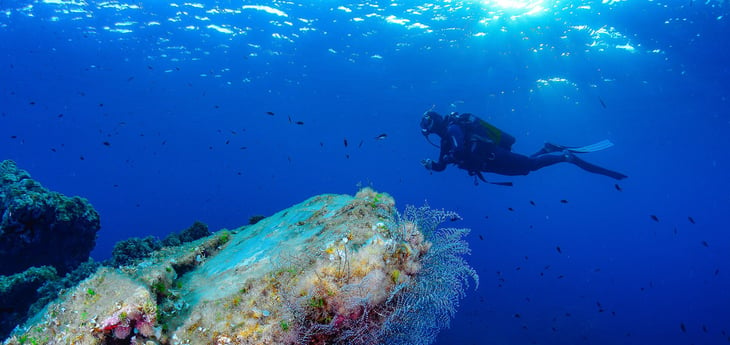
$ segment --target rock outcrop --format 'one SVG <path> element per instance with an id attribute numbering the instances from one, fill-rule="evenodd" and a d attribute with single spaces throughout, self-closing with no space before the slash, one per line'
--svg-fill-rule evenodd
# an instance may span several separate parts
<path id="1" fill-rule="evenodd" d="M 426 208 L 408 207 L 402 215 L 396 212 L 394 199 L 366 188 L 355 195 L 320 195 L 247 226 L 232 230 L 224 230 L 178 247 L 164 247 L 139 263 L 118 268 L 106 267 L 64 294 L 7 340 L 5 344 L 49 343 L 56 344 L 431 344 L 439 330 L 448 325 L 471 279 L 479 279 L 462 257 L 470 251 L 462 237 L 469 232 L 465 229 L 437 229 L 438 223 L 456 216 L 452 213 Z"/>
<path id="2" fill-rule="evenodd" d="M 100 227 L 99 215 L 85 199 L 78 197 L 67 197 L 59 193 L 49 191 L 33 180 L 27 172 L 17 168 L 13 161 L 6 160 L 0 163 L 0 263 L 0 275 L 8 275 L 20 273 L 31 267 L 53 266 L 59 275 L 69 272 L 87 260 L 96 242 L 96 234 Z"/>

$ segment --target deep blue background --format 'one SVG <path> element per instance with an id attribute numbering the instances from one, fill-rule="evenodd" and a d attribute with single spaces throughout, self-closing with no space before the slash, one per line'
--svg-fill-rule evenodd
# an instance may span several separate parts
<path id="1" fill-rule="evenodd" d="M 400 205 L 425 203 L 459 212 L 465 220 L 447 226 L 472 227 L 470 261 L 481 276 L 479 289 L 470 291 L 450 329 L 441 335 L 438 344 L 718 344 L 730 342 L 729 154 L 730 141 L 728 5 L 717 1 L 540 2 L 545 9 L 534 16 L 490 2 L 403 3 L 256 3 L 285 11 L 287 18 L 226 1 L 195 6 L 152 2 L 129 3 L 140 8 L 109 8 L 116 3 L 35 3 L 3 0 L 0 9 L 0 159 L 13 159 L 49 189 L 88 198 L 102 215 L 102 227 L 93 257 L 107 259 L 114 242 L 132 236 L 165 235 L 201 220 L 214 229 L 244 225 L 251 215 L 272 213 L 320 193 L 355 193 L 360 185 L 391 193 Z M 522 177 L 487 176 L 494 181 L 514 181 L 514 188 L 475 184 L 467 174 L 454 168 L 430 175 L 418 161 L 438 154 L 419 134 L 419 115 L 433 106 L 439 112 L 473 112 L 517 137 L 516 151 L 530 154 L 547 141 L 577 146 L 610 138 L 617 146 L 585 158 L 629 175 L 618 191 L 610 179 L 563 164 Z M 231 35 L 207 28 L 210 24 L 235 26 Z M 390 16 L 412 20 L 404 25 L 385 20 Z M 238 10 L 227 14 L 205 13 L 213 8 Z M 407 27 L 416 21 L 430 28 Z M 386 140 L 374 140 L 379 133 L 388 133 Z M 631 44 L 633 52 L 616 47 Z"/>

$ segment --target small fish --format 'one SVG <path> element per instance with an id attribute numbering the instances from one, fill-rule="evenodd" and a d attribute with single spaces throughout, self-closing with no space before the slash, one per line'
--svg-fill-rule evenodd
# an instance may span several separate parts
<path id="1" fill-rule="evenodd" d="M 514 316 L 516 318 L 521 318 L 521 315 L 519 313 L 515 313 Z"/>
<path id="2" fill-rule="evenodd" d="M 134 76 L 130 76 L 132 77 L 127 78 L 127 82 L 130 82 L 136 78 Z"/>
<path id="3" fill-rule="evenodd" d="M 560 203 L 567 204 L 568 202 L 569 201 L 565 199 L 561 199 L 560 202 Z"/>
<path id="4" fill-rule="evenodd" d="M 361 140 L 358 145 L 358 148 L 361 148 L 363 146 L 364 142 L 364 140 Z"/>
<path id="5" fill-rule="evenodd" d="M 386 139 L 388 135 L 385 133 L 381 133 L 383 134 L 380 134 L 373 139 L 377 140 L 382 140 Z"/>
<path id="6" fill-rule="evenodd" d="M 105 146 L 108 146 L 106 147 L 110 146 L 110 142 L 106 141 L 105 140 L 102 144 Z"/>
<path id="7" fill-rule="evenodd" d="M 58 151 L 54 148 L 49 149 L 53 152 L 57 152 Z"/>
<path id="8" fill-rule="evenodd" d="M 556 278 L 561 279 L 565 278 L 564 277 L 564 275 L 560 275 Z"/>
<path id="9" fill-rule="evenodd" d="M 288 118 L 288 122 L 291 123 L 293 122 L 291 116 L 287 116 Z"/>
<path id="10" fill-rule="evenodd" d="M 295 124 L 298 125 L 304 125 L 304 122 L 302 121 L 296 121 Z"/>
<path id="11" fill-rule="evenodd" d="M 560 254 L 562 254 L 562 250 L 560 246 L 556 246 L 556 251 Z"/>
<path id="12" fill-rule="evenodd" d="M 716 276 L 719 275 L 720 270 L 718 269 L 717 268 L 714 272 L 715 277 Z"/>
<path id="13" fill-rule="evenodd" d="M 324 146 L 324 143 L 322 142 L 319 143 L 321 148 L 322 147 Z"/>
<path id="14" fill-rule="evenodd" d="M 657 222 L 659 222 L 659 218 L 655 215 L 651 214 L 653 215 L 650 215 L 651 219 Z"/>
<path id="15" fill-rule="evenodd" d="M 65 114 L 61 113 L 57 115 L 58 118 L 62 118 L 64 115 Z"/>
<path id="16" fill-rule="evenodd" d="M 616 190 L 620 192 L 621 190 L 622 192 L 622 189 L 620 185 L 619 184 L 615 184 L 614 186 Z"/>
<path id="17" fill-rule="evenodd" d="M 521 269 L 520 265 L 519 267 L 518 265 L 515 269 L 516 271 L 520 271 Z"/>
<path id="18" fill-rule="evenodd" d="M 511 207 L 509 207 L 508 210 L 512 212 L 513 211 L 515 210 Z"/>
<path id="19" fill-rule="evenodd" d="M 680 328 L 683 333 L 686 333 L 687 329 L 686 331 L 686 327 L 684 323 L 682 321 L 680 324 Z"/>
<path id="20" fill-rule="evenodd" d="M 678 230 L 675 226 L 673 230 L 674 235 L 677 235 L 678 234 Z"/>
<path id="21" fill-rule="evenodd" d="M 705 247 L 709 247 L 709 246 L 708 242 L 703 240 L 702 242 L 701 240 L 701 244 Z"/>
<path id="22" fill-rule="evenodd" d="M 484 237 L 481 235 L 479 235 L 479 239 L 482 240 L 484 240 Z"/>
<path id="23" fill-rule="evenodd" d="M 274 112 L 268 111 L 265 113 L 270 116 L 274 116 L 275 114 Z"/>
<path id="24" fill-rule="evenodd" d="M 605 110 L 607 107 L 604 101 L 599 97 L 599 101 L 601 105 Z"/>
<path id="25" fill-rule="evenodd" d="M 347 146 L 348 148 L 348 141 L 345 137 L 343 140 L 343 143 L 346 148 Z"/>
<path id="26" fill-rule="evenodd" d="M 219 109 L 221 107 L 218 105 L 214 105 L 215 110 L 216 109 Z"/>
<path id="27" fill-rule="evenodd" d="M 99 103 L 98 107 L 99 106 L 100 107 L 104 107 L 104 103 Z"/>
<path id="28" fill-rule="evenodd" d="M 692 216 L 688 216 L 688 219 L 690 223 L 695 224 L 695 221 Z"/>
<path id="29" fill-rule="evenodd" d="M 529 202 L 532 206 L 536 206 L 535 202 L 532 200 L 529 201 Z"/>
<path id="30" fill-rule="evenodd" d="M 247 146 L 243 146 L 239 147 L 239 150 L 243 150 L 247 149 Z"/>
<path id="31" fill-rule="evenodd" d="M 15 139 L 18 137 L 15 135 L 11 135 L 10 137 L 11 139 Z"/>
<path id="32" fill-rule="evenodd" d="M 349 159 L 350 157 L 350 155 L 348 154 L 346 154 L 346 159 Z"/>
<path id="33" fill-rule="evenodd" d="M 226 140 L 225 143 L 227 146 L 230 142 L 230 140 Z"/>
<path id="34" fill-rule="evenodd" d="M 702 325 L 702 329 L 704 333 L 708 333 L 708 329 L 706 325 Z"/>
<path id="35" fill-rule="evenodd" d="M 85 157 L 82 155 L 78 158 L 83 161 L 84 159 L 85 161 Z"/>

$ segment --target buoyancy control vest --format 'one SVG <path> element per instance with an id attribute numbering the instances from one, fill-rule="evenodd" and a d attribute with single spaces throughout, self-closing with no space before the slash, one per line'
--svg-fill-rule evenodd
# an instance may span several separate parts
<path id="1" fill-rule="evenodd" d="M 495 126 L 470 113 L 465 113 L 461 114 L 455 113 L 451 113 L 449 116 L 453 122 L 461 125 L 465 132 L 465 139 L 467 143 L 479 143 L 477 142 L 491 143 L 510 151 L 512 146 L 517 140 L 511 135 L 501 130 Z"/>

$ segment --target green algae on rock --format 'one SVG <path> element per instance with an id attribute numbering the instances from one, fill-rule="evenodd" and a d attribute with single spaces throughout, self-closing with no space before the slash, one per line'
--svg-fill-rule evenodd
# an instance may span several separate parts
<path id="1" fill-rule="evenodd" d="M 470 251 L 462 237 L 469 231 L 464 229 L 435 229 L 439 223 L 452 217 L 452 213 L 424 208 L 407 208 L 403 215 L 398 214 L 391 196 L 364 189 L 355 196 L 339 195 L 320 195 L 265 218 L 256 224 L 218 233 L 178 247 L 162 249 L 138 264 L 117 269 L 104 268 L 75 288 L 68 291 L 8 340 L 6 344 L 40 343 L 79 344 L 431 344 L 439 330 L 447 326 L 470 278 L 477 280 L 476 272 L 461 257 Z"/>

